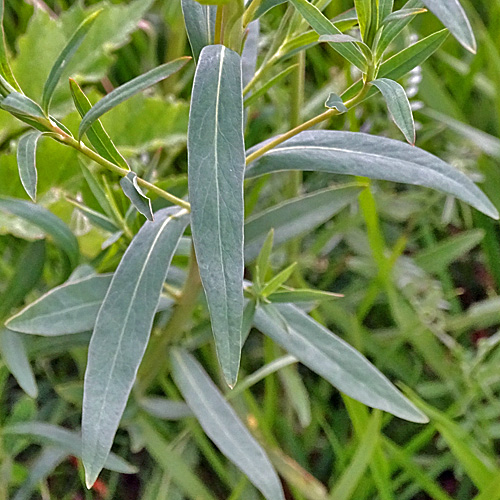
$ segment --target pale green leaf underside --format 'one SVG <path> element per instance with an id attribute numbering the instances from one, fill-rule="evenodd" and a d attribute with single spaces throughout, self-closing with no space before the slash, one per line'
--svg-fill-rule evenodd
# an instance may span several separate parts
<path id="1" fill-rule="evenodd" d="M 303 170 L 362 176 L 377 179 L 429 187 L 458 198 L 493 218 L 498 219 L 498 211 L 486 196 L 466 175 L 440 159 L 420 149 L 392 139 L 360 133 L 333 131 L 306 131 L 278 146 L 251 164 L 247 170 L 247 178 L 279 171 L 292 170 Z"/>
<path id="2" fill-rule="evenodd" d="M 36 150 L 38 141 L 42 134 L 40 131 L 30 131 L 22 136 L 19 141 L 17 152 L 17 158 L 20 180 L 26 192 L 34 202 L 36 198 L 37 179 L 36 158 Z"/>
<path id="3" fill-rule="evenodd" d="M 472 53 L 476 53 L 476 41 L 469 21 L 463 8 L 458 0 L 422 0 L 425 6 L 438 17 L 445 26 L 464 47 Z"/>
<path id="4" fill-rule="evenodd" d="M 120 180 L 120 184 L 124 193 L 138 212 L 145 216 L 148 220 L 153 221 L 153 213 L 150 199 L 143 193 L 137 182 L 137 176 L 134 172 L 130 172 Z"/>
<path id="5" fill-rule="evenodd" d="M 238 374 L 241 346 L 241 329 L 243 309 L 243 226 L 244 219 L 243 182 L 245 164 L 245 157 L 243 135 L 243 105 L 240 55 L 220 45 L 212 45 L 204 48 L 201 52 L 196 72 L 192 96 L 188 137 L 188 169 L 189 197 L 192 209 L 192 234 L 202 282 L 206 295 L 219 361 L 228 384 L 234 386 Z"/>
<path id="6" fill-rule="evenodd" d="M 19 333 L 3 328 L 0 331 L 0 352 L 1 358 L 20 386 L 31 398 L 36 398 L 38 394 L 38 390 L 35 378 L 31 368 L 22 337 Z"/>
<path id="7" fill-rule="evenodd" d="M 404 89 L 400 84 L 393 80 L 385 78 L 380 78 L 371 82 L 371 85 L 375 86 L 382 94 L 386 102 L 390 114 L 393 120 L 410 144 L 414 145 L 416 138 L 415 126 L 411 107 L 408 98 Z"/>
<path id="8" fill-rule="evenodd" d="M 172 353 L 173 374 L 175 381 L 186 401 L 198 420 L 205 432 L 227 458 L 237 466 L 261 492 L 267 500 L 285 500 L 278 476 L 264 451 L 240 420 L 233 409 L 226 400 L 195 358 L 186 351 L 175 349 Z"/>
<path id="9" fill-rule="evenodd" d="M 353 398 L 371 407 L 381 409 L 409 421 L 424 423 L 429 420 L 392 385 L 390 381 L 363 356 L 348 344 L 293 305 L 279 304 L 259 306 L 254 317 L 254 324 L 258 329 L 271 338 L 312 370 L 322 376 L 341 391 Z"/>
<path id="10" fill-rule="evenodd" d="M 114 275 L 99 312 L 89 348 L 87 369 L 85 374 L 82 423 L 83 449 L 83 460 L 86 472 L 86 481 L 89 486 L 93 484 L 102 468 L 108 455 L 138 369 L 148 342 L 153 320 L 160 297 L 161 291 L 173 254 L 189 220 L 185 211 L 173 207 L 156 212 L 155 222 L 146 222 L 127 249 Z"/>

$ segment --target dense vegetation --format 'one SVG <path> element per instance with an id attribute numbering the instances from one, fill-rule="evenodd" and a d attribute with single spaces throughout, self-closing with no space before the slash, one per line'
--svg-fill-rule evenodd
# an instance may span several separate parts
<path id="1" fill-rule="evenodd" d="M 202 6 L 194 0 L 32 0 L 5 0 L 2 10 L 4 37 L 0 56 L 0 499 L 130 499 L 461 500 L 500 500 L 499 416 L 500 237 L 497 220 L 500 207 L 500 49 L 500 1 L 496 0 L 334 0 L 230 0 Z"/>

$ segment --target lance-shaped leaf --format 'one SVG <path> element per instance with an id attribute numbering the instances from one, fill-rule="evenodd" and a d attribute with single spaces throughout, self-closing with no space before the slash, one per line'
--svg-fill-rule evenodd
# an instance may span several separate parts
<path id="1" fill-rule="evenodd" d="M 380 36 L 376 44 L 375 53 L 378 60 L 389 46 L 389 45 L 395 38 L 412 20 L 415 14 L 407 15 L 408 12 L 417 11 L 422 12 L 422 4 L 421 0 L 409 0 L 402 9 L 391 14 L 383 20 L 383 28 L 381 31 Z"/>
<path id="2" fill-rule="evenodd" d="M 100 120 L 96 120 L 86 132 L 88 138 L 91 144 L 100 155 L 119 166 L 130 171 L 130 169 L 126 161 L 119 152 L 100 122 Z M 92 107 L 91 103 L 75 80 L 70 78 L 70 87 L 74 103 L 81 117 L 88 113 Z"/>
<path id="3" fill-rule="evenodd" d="M 22 184 L 27 193 L 34 202 L 36 198 L 37 180 L 36 157 L 36 150 L 38 141 L 42 134 L 40 131 L 32 131 L 25 134 L 20 138 L 17 151 L 17 159 L 20 178 Z"/>
<path id="4" fill-rule="evenodd" d="M 1 101 L 0 107 L 18 117 L 26 117 L 30 118 L 34 121 L 41 123 L 47 122 L 47 119 L 41 107 L 31 99 L 20 93 L 16 92 L 11 92 L 6 98 Z"/>
<path id="5" fill-rule="evenodd" d="M 221 45 L 206 47 L 202 50 L 196 72 L 192 96 L 188 137 L 188 167 L 189 197 L 192 209 L 192 234 L 203 286 L 206 294 L 219 361 L 228 384 L 234 387 L 239 367 L 241 344 L 241 331 L 243 308 L 243 223 L 244 216 L 243 183 L 245 160 L 243 133 L 243 107 L 241 69 L 241 61 L 239 55 Z"/>
<path id="6" fill-rule="evenodd" d="M 137 182 L 137 176 L 134 172 L 130 172 L 120 180 L 120 184 L 124 193 L 129 199 L 135 208 L 149 220 L 153 221 L 153 213 L 150 199 L 143 193 Z"/>
<path id="7" fill-rule="evenodd" d="M 5 37 L 5 33 L 3 24 L 4 18 L 5 3 L 4 0 L 0 0 L 0 27 L 1 31 L 0 36 L 1 36 L 0 43 L 0 73 L 3 78 L 17 91 L 22 92 L 14 76 L 8 60 L 7 47 Z"/>
<path id="8" fill-rule="evenodd" d="M 318 8 L 307 0 L 289 0 L 314 30 L 320 35 L 339 35 L 343 33 L 327 18 L 326 18 Z M 339 53 L 343 57 L 363 71 L 366 69 L 366 61 L 361 51 L 355 43 L 341 43 L 343 44 L 330 43 L 331 47 Z"/>
<path id="9" fill-rule="evenodd" d="M 278 5 L 285 3 L 288 0 L 262 0 L 255 13 L 254 19 L 255 18 L 256 19 L 264 14 L 269 10 L 273 8 Z"/>
<path id="10" fill-rule="evenodd" d="M 42 98 L 42 108 L 47 114 L 56 87 L 65 69 L 80 46 L 95 20 L 102 11 L 103 10 L 98 10 L 87 17 L 78 27 L 75 32 L 61 52 L 52 67 L 43 89 Z"/>
<path id="11" fill-rule="evenodd" d="M 301 197 L 290 200 L 250 217 L 245 224 L 245 261 L 250 262 L 256 258 L 270 230 L 274 228 L 274 248 L 292 239 L 308 233 L 326 221 L 356 199 L 363 188 L 359 186 L 348 185 L 318 191 Z"/>
<path id="12" fill-rule="evenodd" d="M 226 400 L 195 358 L 186 351 L 175 348 L 172 353 L 173 374 L 176 384 L 204 430 L 209 437 L 226 457 L 230 460 L 240 469 L 268 500 L 285 500 L 278 476 L 264 451 L 240 420 L 233 409 Z"/>
<path id="13" fill-rule="evenodd" d="M 158 418 L 168 420 L 179 420 L 184 418 L 193 416 L 192 412 L 186 403 L 182 401 L 172 400 L 160 397 L 151 397 L 140 399 L 138 402 L 141 408 L 151 415 Z"/>
<path id="14" fill-rule="evenodd" d="M 38 394 L 38 390 L 35 378 L 27 355 L 25 346 L 21 335 L 6 328 L 0 329 L 0 350 L 1 358 L 22 389 L 32 398 L 36 398 Z"/>
<path id="15" fill-rule="evenodd" d="M 383 21 L 386 17 L 390 15 L 393 9 L 394 0 L 378 0 L 378 25 L 381 26 Z"/>
<path id="16" fill-rule="evenodd" d="M 89 220 L 89 222 L 96 226 L 101 228 L 108 232 L 115 234 L 120 230 L 111 219 L 101 213 L 90 208 L 76 200 L 66 196 L 66 200 L 70 203 Z"/>
<path id="17" fill-rule="evenodd" d="M 387 25 L 391 23 L 405 19 L 410 18 L 410 19 L 419 14 L 426 13 L 428 9 L 422 8 L 404 8 L 392 13 L 384 20 L 384 25 Z"/>
<path id="18" fill-rule="evenodd" d="M 86 472 L 86 482 L 89 487 L 94 483 L 103 466 L 108 455 L 138 369 L 148 342 L 161 291 L 173 254 L 189 220 L 186 211 L 168 207 L 156 213 L 154 222 L 146 222 L 127 249 L 116 271 L 99 312 L 89 348 L 87 369 L 85 374 L 82 423 L 83 451 L 83 460 Z"/>
<path id="19" fill-rule="evenodd" d="M 205 46 L 213 44 L 215 29 L 215 23 L 217 8 L 215 5 L 202 5 L 194 0 L 181 0 L 181 4 L 187 33 L 189 41 L 195 61 L 197 61 L 201 51 Z"/>
<path id="20" fill-rule="evenodd" d="M 22 218 L 38 227 L 53 238 L 54 242 L 66 253 L 72 266 L 77 266 L 79 258 L 79 250 L 78 241 L 69 228 L 60 218 L 41 206 L 28 201 L 5 197 L 0 197 L 0 211 L 5 211 Z"/>
<path id="21" fill-rule="evenodd" d="M 58 447 L 77 457 L 82 457 L 82 439 L 79 433 L 71 431 L 61 427 L 42 422 L 25 422 L 3 427 L 2 432 L 6 434 L 23 435 L 27 435 L 31 437 L 36 441 L 42 443 L 48 443 Z M 131 474 L 137 472 L 137 469 L 112 452 L 103 466 L 107 469 L 122 473 Z"/>
<path id="22" fill-rule="evenodd" d="M 408 98 L 404 89 L 400 84 L 393 80 L 385 78 L 380 78 L 369 83 L 380 90 L 387 104 L 390 115 L 395 123 L 404 135 L 406 139 L 410 144 L 414 145 L 416 138 L 415 126 L 411 107 Z"/>
<path id="23" fill-rule="evenodd" d="M 111 274 L 88 276 L 75 281 L 70 281 L 51 290 L 8 320 L 5 324 L 12 330 L 28 334 L 52 336 L 76 333 L 92 330 L 100 307 L 105 297 L 112 278 Z"/>
<path id="24" fill-rule="evenodd" d="M 251 164 L 247 171 L 247 176 L 252 177 L 278 171 L 295 170 L 317 171 L 360 176 L 429 187 L 458 198 L 493 218 L 498 219 L 498 211 L 486 196 L 466 175 L 440 159 L 420 149 L 392 139 L 360 133 L 333 131 L 308 131 L 300 134 L 276 147 Z"/>
<path id="25" fill-rule="evenodd" d="M 281 304 L 261 305 L 257 310 L 254 319 L 254 326 L 271 338 L 312 370 L 320 375 L 345 394 L 371 407 L 381 409 L 399 417 L 414 422 L 424 423 L 429 420 L 406 398 L 396 389 L 386 377 L 355 349 L 293 305 Z"/>
<path id="26" fill-rule="evenodd" d="M 189 57 L 183 57 L 157 67 L 144 74 L 139 76 L 117 88 L 108 94 L 99 101 L 85 114 L 79 127 L 79 139 L 83 136 L 93 123 L 104 114 L 116 106 L 130 98 L 136 94 L 167 78 L 181 69 L 191 58 Z"/>
<path id="27" fill-rule="evenodd" d="M 254 76 L 257 65 L 257 61 L 260 35 L 260 22 L 257 20 L 250 23 L 247 28 L 245 43 L 242 53 L 242 75 L 243 87 L 247 86 Z"/>
<path id="28" fill-rule="evenodd" d="M 470 23 L 463 8 L 458 0 L 422 0 L 425 6 L 439 18 L 444 25 L 463 46 L 472 53 L 476 53 L 477 45 Z"/>

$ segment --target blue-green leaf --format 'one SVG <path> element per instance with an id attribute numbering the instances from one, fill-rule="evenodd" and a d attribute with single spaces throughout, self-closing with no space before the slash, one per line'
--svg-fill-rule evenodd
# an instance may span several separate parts
<path id="1" fill-rule="evenodd" d="M 135 208 L 151 222 L 153 219 L 153 213 L 150 199 L 143 193 L 137 182 L 137 176 L 134 172 L 130 172 L 120 180 L 120 184 L 124 193 L 129 199 Z"/>
<path id="2" fill-rule="evenodd" d="M 85 114 L 79 127 L 79 139 L 83 136 L 93 123 L 104 114 L 121 103 L 138 93 L 167 78 L 181 69 L 192 58 L 188 57 L 182 57 L 173 61 L 157 67 L 144 74 L 139 76 L 117 88 L 108 94 L 99 101 Z"/>
<path id="3" fill-rule="evenodd" d="M 339 186 L 315 192 L 287 201 L 249 218 L 245 225 L 245 261 L 250 262 L 256 258 L 270 230 L 274 229 L 274 248 L 292 239 L 308 233 L 328 220 L 337 213 L 355 200 L 363 188 L 355 185 Z"/>
<path id="4" fill-rule="evenodd" d="M 72 266 L 74 267 L 78 264 L 79 256 L 79 250 L 78 241 L 69 228 L 63 221 L 46 209 L 38 205 L 28 201 L 5 197 L 0 197 L 0 211 L 5 211 L 22 218 L 38 227 L 53 238 L 55 244 L 61 248 L 67 255 Z"/>
<path id="5" fill-rule="evenodd" d="M 42 109 L 38 104 L 23 94 L 16 92 L 11 92 L 6 98 L 1 101 L 0 107 L 5 110 L 19 117 L 27 117 L 40 122 L 46 122 L 47 118 Z"/>
<path id="6" fill-rule="evenodd" d="M 469 21 L 463 8 L 458 0 L 422 0 L 425 6 L 439 18 L 444 25 L 463 46 L 472 53 L 476 53 L 477 47 L 475 38 Z"/>
<path id="7" fill-rule="evenodd" d="M 157 418 L 168 420 L 179 420 L 194 415 L 186 403 L 182 401 L 172 400 L 160 397 L 149 397 L 140 399 L 138 402 L 141 408 L 149 414 Z"/>
<path id="8" fill-rule="evenodd" d="M 52 336 L 76 333 L 92 330 L 100 307 L 103 301 L 112 279 L 112 274 L 93 275 L 76 280 L 72 280 L 54 288 L 41 297 L 7 320 L 6 326 L 15 331 L 30 334 Z"/>
<path id="9" fill-rule="evenodd" d="M 42 443 L 47 443 L 56 446 L 77 457 L 82 457 L 82 440 L 80 434 L 55 425 L 42 422 L 35 422 L 31 421 L 11 425 L 3 428 L 2 433 L 12 435 L 27 435 L 31 437 L 36 441 Z M 122 473 L 131 474 L 138 472 L 136 468 L 112 452 L 105 462 L 104 467 L 107 469 Z"/>
<path id="10" fill-rule="evenodd" d="M 42 136 L 42 132 L 38 131 L 29 131 L 20 138 L 17 151 L 17 159 L 20 178 L 22 184 L 27 193 L 34 202 L 36 198 L 37 179 L 36 158 L 36 151 L 38 140 Z"/>
<path id="11" fill-rule="evenodd" d="M 72 198 L 66 197 L 67 201 L 70 203 L 89 220 L 90 223 L 105 230 L 106 231 L 111 233 L 115 233 L 119 231 L 119 229 L 111 219 L 101 213 L 96 211 L 92 209 Z"/>
<path id="12" fill-rule="evenodd" d="M 243 134 L 243 107 L 241 69 L 241 60 L 238 54 L 221 45 L 215 45 L 203 48 L 198 63 L 192 95 L 188 137 L 188 167 L 189 197 L 192 209 L 192 234 L 203 286 L 206 294 L 219 361 L 227 383 L 233 387 L 236 382 L 240 360 L 243 305 L 243 221 L 244 217 L 243 184 L 245 161 Z"/>
<path id="13" fill-rule="evenodd" d="M 482 191 L 463 173 L 436 157 L 420 149 L 392 139 L 360 133 L 333 131 L 308 131 L 300 134 L 276 147 L 251 164 L 247 170 L 247 176 L 252 177 L 278 171 L 293 170 L 308 170 L 360 176 L 429 187 L 458 198 L 493 218 L 498 219 L 498 211 Z"/>
<path id="14" fill-rule="evenodd" d="M 20 386 L 31 398 L 36 398 L 38 394 L 38 390 L 36 382 L 26 351 L 22 336 L 18 333 L 11 331 L 3 327 L 0 331 L 0 350 L 1 358 Z"/>
<path id="15" fill-rule="evenodd" d="M 197 61 L 201 51 L 205 46 L 213 44 L 214 39 L 216 12 L 218 8 L 214 5 L 202 5 L 194 0 L 181 0 L 182 9 L 187 33 L 195 61 Z"/>
<path id="16" fill-rule="evenodd" d="M 106 460 L 149 339 L 150 333 L 162 288 L 172 257 L 189 220 L 186 211 L 168 207 L 156 213 L 154 222 L 146 222 L 127 249 L 114 275 L 107 293 L 99 312 L 89 348 L 87 369 L 85 374 L 82 423 L 83 439 L 83 460 L 86 472 L 86 482 L 89 487 L 95 482 Z"/>
<path id="17" fill-rule="evenodd" d="M 334 93 L 330 93 L 330 94 L 325 103 L 325 107 L 332 109 L 336 109 L 340 114 L 345 113 L 349 110 L 348 109 L 345 105 L 341 97 Z"/>
<path id="18" fill-rule="evenodd" d="M 52 67 L 43 89 L 42 98 L 42 107 L 45 112 L 48 113 L 53 94 L 58 83 L 65 69 L 80 46 L 95 20 L 102 11 L 103 10 L 98 10 L 87 17 L 78 27 L 66 45 L 63 49 Z"/>
<path id="19" fill-rule="evenodd" d="M 285 500 L 278 476 L 264 451 L 243 424 L 215 385 L 192 355 L 183 350 L 175 349 L 172 353 L 173 374 L 175 381 L 186 401 L 206 433 L 226 457 L 230 460 L 240 469 L 268 500 Z"/>
<path id="20" fill-rule="evenodd" d="M 424 423 L 429 420 L 391 384 L 389 380 L 370 363 L 366 358 L 344 341 L 325 328 L 295 306 L 283 304 L 269 304 L 260 306 L 257 310 L 254 319 L 255 327 L 271 338 L 312 370 L 322 376 L 341 391 L 353 398 L 369 406 L 383 410 L 410 421 Z"/>
<path id="21" fill-rule="evenodd" d="M 298 11 L 316 32 L 320 35 L 339 35 L 343 33 L 327 18 L 326 18 L 318 8 L 307 0 L 289 0 Z M 331 43 L 331 47 L 335 50 L 342 56 L 361 70 L 365 72 L 366 66 L 366 61 L 361 51 L 355 43 L 343 43 L 341 44 Z"/>
<path id="22" fill-rule="evenodd" d="M 412 110 L 408 98 L 404 89 L 400 84 L 393 80 L 385 78 L 380 78 L 369 82 L 381 92 L 387 104 L 390 115 L 395 123 L 404 135 L 407 141 L 414 146 L 416 137 L 415 127 Z"/>

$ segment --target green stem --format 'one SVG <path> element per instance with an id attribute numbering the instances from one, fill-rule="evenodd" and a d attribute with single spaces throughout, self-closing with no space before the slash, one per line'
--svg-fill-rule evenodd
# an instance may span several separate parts
<path id="1" fill-rule="evenodd" d="M 246 28 L 248 24 L 252 21 L 256 12 L 258 8 L 261 4 L 263 0 L 253 0 L 248 8 L 247 8 L 243 17 L 243 27 Z"/>
<path id="2" fill-rule="evenodd" d="M 129 173 L 129 170 L 123 168 L 118 166 L 104 158 L 81 142 L 68 135 L 58 128 L 54 132 L 59 140 L 65 144 L 77 150 L 101 166 L 123 177 Z M 184 200 L 181 199 L 145 180 L 139 177 L 137 177 L 138 184 L 159 196 L 178 206 L 190 211 L 190 204 Z"/>
<path id="3" fill-rule="evenodd" d="M 246 161 L 247 165 L 259 158 L 269 151 L 273 149 L 287 140 L 306 130 L 331 118 L 340 114 L 338 110 L 334 109 L 330 109 L 307 121 L 287 132 L 277 137 L 260 148 L 251 154 L 247 156 Z M 359 93 L 350 100 L 345 103 L 345 106 L 350 109 L 360 103 L 366 96 L 370 88 L 367 81 Z"/>
<path id="4" fill-rule="evenodd" d="M 224 7 L 219 5 L 217 8 L 215 25 L 214 44 L 216 45 L 221 44 L 223 43 L 222 36 L 223 14 L 223 9 Z"/>

